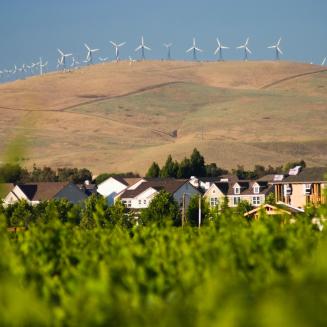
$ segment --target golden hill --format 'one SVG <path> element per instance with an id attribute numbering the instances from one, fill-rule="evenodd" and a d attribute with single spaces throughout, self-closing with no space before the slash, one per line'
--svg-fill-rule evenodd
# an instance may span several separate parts
<path id="1" fill-rule="evenodd" d="M 178 159 L 188 155 L 196 145 L 209 161 L 216 161 L 220 166 L 231 168 L 239 164 L 250 167 L 257 163 L 277 165 L 290 160 L 303 158 L 312 165 L 326 164 L 327 158 L 327 72 L 323 67 L 285 62 L 169 62 L 149 61 L 130 64 L 126 62 L 99 64 L 67 73 L 51 73 L 21 81 L 0 85 L 0 108 L 1 112 L 0 127 L 0 148 L 17 133 L 23 136 L 29 151 L 25 154 L 26 166 L 38 165 L 90 167 L 94 172 L 134 170 L 143 173 L 153 160 L 162 163 L 169 153 Z M 172 136 L 172 131 L 177 131 L 177 137 Z"/>

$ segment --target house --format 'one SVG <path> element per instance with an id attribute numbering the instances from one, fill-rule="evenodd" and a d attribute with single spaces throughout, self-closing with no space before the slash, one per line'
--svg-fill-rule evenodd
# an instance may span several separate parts
<path id="1" fill-rule="evenodd" d="M 114 202 L 115 197 L 123 191 L 129 188 L 132 189 L 137 187 L 146 180 L 142 178 L 130 178 L 114 177 L 110 177 L 98 185 L 97 192 L 107 199 L 108 204 L 113 204 Z"/>
<path id="2" fill-rule="evenodd" d="M 237 180 L 237 177 L 232 175 L 220 175 L 222 176 L 212 177 L 199 177 L 191 176 L 189 182 L 195 187 L 205 192 L 211 187 L 211 185 L 215 183 L 216 182 L 228 182 Z"/>
<path id="3" fill-rule="evenodd" d="M 256 207 L 260 206 L 264 203 L 267 196 L 274 191 L 273 185 L 271 185 L 265 181 L 257 181 L 239 180 L 235 181 L 231 180 L 229 181 L 223 181 L 212 184 L 210 188 L 206 192 L 203 196 L 207 199 L 210 206 L 214 207 L 221 203 L 225 197 L 228 199 L 228 205 L 231 207 L 235 207 L 242 201 L 248 201 L 252 206 Z"/>
<path id="4" fill-rule="evenodd" d="M 71 202 L 75 204 L 84 201 L 88 197 L 79 187 L 72 183 L 50 182 L 42 182 L 38 183 L 16 184 L 9 192 L 4 199 L 4 204 L 7 205 L 13 204 L 21 200 L 24 200 L 33 205 L 35 205 L 41 202 L 46 201 L 53 199 L 66 199 Z"/>
<path id="5" fill-rule="evenodd" d="M 183 197 L 185 200 L 185 206 L 187 207 L 189 203 L 190 198 L 195 195 L 201 195 L 201 192 L 197 189 L 187 180 L 182 180 L 170 178 L 165 179 L 149 179 L 141 183 L 136 187 L 127 189 L 119 194 L 115 199 L 116 200 L 120 199 L 124 203 L 127 208 L 134 209 L 140 209 L 147 208 L 149 204 L 156 194 L 158 194 L 161 190 L 165 190 L 166 192 L 171 193 L 180 206 L 184 205 L 183 204 Z"/>
<path id="6" fill-rule="evenodd" d="M 265 204 L 261 206 L 249 211 L 244 214 L 245 217 L 250 217 L 255 219 L 259 218 L 261 213 L 263 212 L 267 215 L 293 215 L 304 212 L 304 210 L 287 205 L 286 204 L 280 202 L 275 205 Z"/>
<path id="7" fill-rule="evenodd" d="M 309 204 L 318 205 L 322 203 L 326 203 L 326 196 L 325 192 L 327 189 L 327 167 L 320 167 L 304 168 L 297 166 L 289 171 L 289 174 L 282 179 L 271 181 L 275 188 L 275 196 L 276 202 L 280 201 L 298 208 L 303 208 Z"/>

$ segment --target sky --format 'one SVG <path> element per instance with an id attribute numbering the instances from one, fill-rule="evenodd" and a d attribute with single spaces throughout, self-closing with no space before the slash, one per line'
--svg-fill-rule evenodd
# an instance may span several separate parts
<path id="1" fill-rule="evenodd" d="M 102 50 L 98 56 L 114 58 L 114 52 L 109 41 L 128 42 L 121 52 L 122 58 L 126 59 L 130 55 L 137 60 L 140 56 L 133 51 L 140 42 L 141 35 L 144 35 L 146 44 L 154 50 L 146 54 L 148 59 L 165 59 L 166 51 L 162 44 L 166 42 L 173 42 L 172 55 L 175 60 L 190 60 L 192 55 L 184 53 L 192 44 L 192 38 L 196 37 L 198 46 L 205 51 L 197 57 L 202 60 L 215 60 L 213 53 L 216 47 L 216 38 L 219 37 L 225 45 L 232 48 L 224 52 L 225 60 L 238 60 L 243 58 L 243 53 L 235 48 L 245 42 L 246 37 L 250 37 L 249 47 L 253 51 L 252 60 L 265 60 L 274 58 L 274 52 L 266 48 L 282 37 L 281 47 L 284 52 L 283 60 L 320 63 L 327 54 L 327 0 L 321 0 L 200 0 L 196 1 L 192 0 L 89 0 L 0 0 L 0 69 L 9 68 L 14 65 L 29 64 L 41 56 L 49 62 L 51 68 L 55 67 L 58 56 L 57 47 L 82 59 L 87 55 L 83 42 Z"/>

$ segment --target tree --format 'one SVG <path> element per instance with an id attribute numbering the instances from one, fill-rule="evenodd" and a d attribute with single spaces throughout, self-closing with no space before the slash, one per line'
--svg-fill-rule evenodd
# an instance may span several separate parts
<path id="1" fill-rule="evenodd" d="M 177 177 L 178 167 L 179 165 L 177 161 L 173 162 L 172 156 L 170 155 L 169 155 L 164 166 L 163 167 L 160 174 L 160 177 L 166 178 L 168 177 L 175 178 Z"/>
<path id="2" fill-rule="evenodd" d="M 299 160 L 301 161 L 289 162 L 288 163 L 284 165 L 283 169 L 285 173 L 288 173 L 290 169 L 291 169 L 297 166 L 302 166 L 300 167 L 305 168 L 306 166 L 306 162 L 303 160 Z"/>
<path id="3" fill-rule="evenodd" d="M 102 183 L 102 182 L 106 180 L 110 177 L 112 176 L 108 173 L 101 173 L 103 174 L 98 175 L 95 180 L 95 183 L 98 185 Z"/>
<path id="4" fill-rule="evenodd" d="M 177 174 L 177 178 L 187 178 L 191 177 L 192 174 L 191 163 L 190 159 L 189 159 L 185 157 L 181 162 L 179 165 Z"/>
<path id="5" fill-rule="evenodd" d="M 25 201 L 23 200 L 18 202 L 13 205 L 14 207 L 11 215 L 10 222 L 11 226 L 16 227 L 28 227 L 28 225 L 32 218 L 32 207 Z"/>
<path id="6" fill-rule="evenodd" d="M 275 205 L 276 203 L 275 199 L 275 195 L 274 193 L 270 193 L 265 199 L 265 204 Z"/>
<path id="7" fill-rule="evenodd" d="M 201 199 L 201 224 L 205 223 L 205 218 L 208 217 L 209 211 L 209 207 L 207 201 L 200 195 L 196 195 L 192 197 L 191 197 L 187 211 L 187 215 L 188 221 L 191 226 L 198 226 L 199 222 L 199 196 Z"/>
<path id="8" fill-rule="evenodd" d="M 23 177 L 27 172 L 27 171 L 17 164 L 5 164 L 0 167 L 0 182 L 5 183 L 16 183 L 21 181 Z"/>
<path id="9" fill-rule="evenodd" d="M 216 164 L 217 163 L 211 163 L 205 166 L 206 173 L 206 177 L 216 177 L 224 174 L 228 174 L 228 170 L 223 169 L 218 167 Z"/>
<path id="10" fill-rule="evenodd" d="M 236 208 L 236 212 L 240 215 L 243 216 L 244 214 L 252 209 L 252 205 L 247 201 L 245 200 L 241 200 L 237 206 Z"/>
<path id="11" fill-rule="evenodd" d="M 160 191 L 152 200 L 147 208 L 142 210 L 141 215 L 141 221 L 146 224 L 154 223 L 160 226 L 164 226 L 168 223 L 174 222 L 176 223 L 179 219 L 179 215 L 180 215 L 178 203 L 175 200 L 171 194 L 165 191 Z"/>
<path id="12" fill-rule="evenodd" d="M 157 162 L 153 162 L 149 169 L 148 170 L 146 174 L 146 177 L 151 178 L 155 178 L 160 177 L 160 168 Z"/>
<path id="13" fill-rule="evenodd" d="M 191 171 L 192 175 L 199 177 L 203 177 L 207 174 L 206 173 L 204 158 L 196 148 L 194 148 L 193 152 L 192 152 L 190 160 L 191 164 Z"/>

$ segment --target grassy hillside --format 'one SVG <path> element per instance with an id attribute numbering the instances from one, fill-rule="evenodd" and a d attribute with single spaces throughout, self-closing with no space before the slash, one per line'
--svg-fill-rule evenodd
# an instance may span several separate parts
<path id="1" fill-rule="evenodd" d="M 88 166 L 96 172 L 133 170 L 142 173 L 154 159 L 162 163 L 169 153 L 180 159 L 197 146 L 207 159 L 227 168 L 242 164 L 248 167 L 257 163 L 277 165 L 293 159 L 304 158 L 310 165 L 321 165 L 327 163 L 327 71 L 318 66 L 281 62 L 232 62 L 202 63 L 180 62 L 140 62 L 130 65 L 126 62 L 95 65 L 68 73 L 53 73 L 0 86 L 0 129 L 0 148 L 18 131 L 24 134 L 29 148 L 26 164 L 61 166 Z M 177 129 L 177 138 L 170 136 Z"/>

